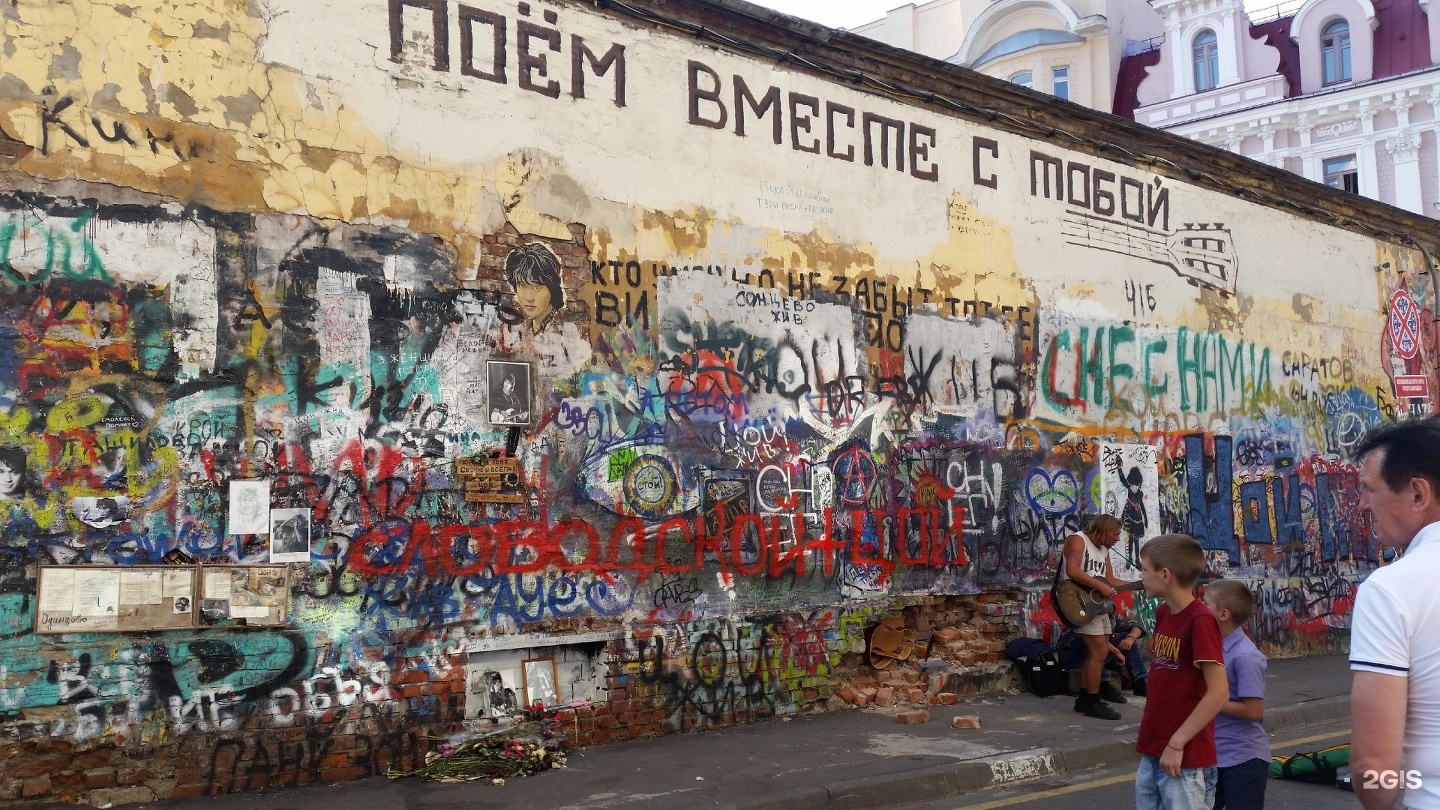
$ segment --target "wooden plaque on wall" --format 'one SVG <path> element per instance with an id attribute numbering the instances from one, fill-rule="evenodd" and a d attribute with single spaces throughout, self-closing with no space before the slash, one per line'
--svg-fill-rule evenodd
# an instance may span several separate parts
<path id="1" fill-rule="evenodd" d="M 465 500 L 474 503 L 501 503 L 518 504 L 525 503 L 526 497 L 523 491 L 519 458 L 495 458 L 491 459 L 455 459 L 455 477 L 461 482 Z"/>

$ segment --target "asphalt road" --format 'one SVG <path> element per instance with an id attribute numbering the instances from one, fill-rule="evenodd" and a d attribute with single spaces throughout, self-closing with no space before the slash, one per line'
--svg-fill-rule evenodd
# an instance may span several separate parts
<path id="1" fill-rule="evenodd" d="M 1098 810 L 1126 810 L 1134 807 L 1134 764 L 1039 780 L 1009 787 L 974 793 L 941 802 L 904 806 L 906 810 Z M 1269 779 L 1265 800 L 1266 810 L 1355 810 L 1359 805 L 1353 794 L 1330 786 Z M 1271 752 L 1291 754 L 1349 742 L 1348 722 L 1284 733 L 1273 739 Z"/>

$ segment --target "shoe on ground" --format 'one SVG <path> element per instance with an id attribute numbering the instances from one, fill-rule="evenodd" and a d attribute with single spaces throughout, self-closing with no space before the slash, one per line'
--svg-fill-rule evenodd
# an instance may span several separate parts
<path id="1" fill-rule="evenodd" d="M 1134 682 L 1132 693 L 1136 696 L 1143 697 L 1147 696 L 1147 679 L 1139 679 Z"/>
<path id="2" fill-rule="evenodd" d="M 1109 683 L 1102 684 L 1099 694 L 1100 700 L 1107 702 L 1120 704 L 1127 703 L 1127 699 Z"/>
<path id="3" fill-rule="evenodd" d="M 1112 720 L 1117 720 L 1121 719 L 1121 715 L 1114 709 L 1102 701 L 1098 700 L 1082 711 L 1086 716 L 1099 719 Z"/>

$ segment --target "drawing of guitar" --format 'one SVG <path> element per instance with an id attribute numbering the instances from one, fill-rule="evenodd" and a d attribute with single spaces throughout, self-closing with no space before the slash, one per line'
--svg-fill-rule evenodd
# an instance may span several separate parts
<path id="1" fill-rule="evenodd" d="M 1074 628 L 1085 624 L 1097 616 L 1109 614 L 1116 610 L 1113 598 L 1102 596 L 1094 589 L 1079 585 L 1073 580 L 1066 579 L 1057 583 L 1052 591 L 1052 601 L 1057 613 L 1066 625 Z M 1141 581 L 1135 581 L 1115 588 L 1116 593 L 1142 590 L 1144 585 Z"/>
<path id="2" fill-rule="evenodd" d="M 1136 257 L 1168 267 L 1191 284 L 1212 289 L 1227 297 L 1235 294 L 1238 263 L 1230 230 L 1221 223 L 1209 224 L 1188 223 L 1172 234 L 1133 223 L 1108 219 L 1073 210 L 1065 215 L 1062 232 L 1070 244 Z"/>

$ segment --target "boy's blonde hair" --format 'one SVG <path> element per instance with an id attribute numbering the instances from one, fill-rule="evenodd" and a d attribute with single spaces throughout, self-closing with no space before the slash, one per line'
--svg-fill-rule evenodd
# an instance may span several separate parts
<path id="1" fill-rule="evenodd" d="M 1223 579 L 1210 582 L 1205 587 L 1205 593 L 1218 609 L 1228 610 L 1237 625 L 1244 625 L 1253 614 L 1254 606 L 1254 598 L 1251 590 L 1246 584 L 1238 580 Z"/>
<path id="2" fill-rule="evenodd" d="M 1181 587 L 1190 587 L 1195 584 L 1205 567 L 1205 559 L 1203 550 L 1198 542 L 1191 536 L 1184 534 L 1166 534 L 1147 541 L 1140 549 L 1141 558 L 1149 561 L 1153 568 L 1170 570 Z"/>

